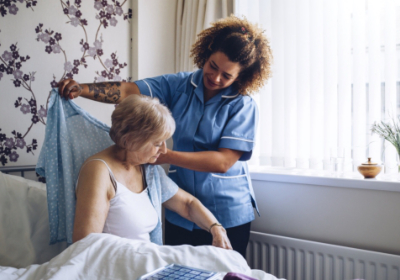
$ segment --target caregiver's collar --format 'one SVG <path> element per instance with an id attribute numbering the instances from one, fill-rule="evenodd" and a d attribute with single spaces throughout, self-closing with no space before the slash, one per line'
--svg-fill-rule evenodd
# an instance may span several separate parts
<path id="1" fill-rule="evenodd" d="M 196 71 L 192 75 L 191 79 L 191 83 L 195 88 L 194 93 L 195 91 L 196 96 L 200 99 L 203 104 L 204 102 L 204 95 L 203 88 L 204 90 L 203 77 L 203 71 L 204 70 L 200 69 Z M 214 103 L 215 102 L 219 101 L 223 98 L 224 99 L 231 99 L 235 98 L 240 94 L 234 88 L 232 85 L 224 89 L 215 96 L 209 100 L 208 100 L 206 104 Z"/>

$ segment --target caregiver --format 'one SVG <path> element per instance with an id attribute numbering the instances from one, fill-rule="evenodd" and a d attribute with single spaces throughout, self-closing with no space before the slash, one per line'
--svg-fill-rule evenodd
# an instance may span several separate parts
<path id="1" fill-rule="evenodd" d="M 233 249 L 245 256 L 250 230 L 250 224 L 254 217 L 253 207 L 257 207 L 246 161 L 250 159 L 254 145 L 258 114 L 256 103 L 249 95 L 260 89 L 271 75 L 270 68 L 272 56 L 269 44 L 261 29 L 245 19 L 230 17 L 214 22 L 211 27 L 201 32 L 191 50 L 191 55 L 199 70 L 192 72 L 183 72 L 140 80 L 133 83 L 121 82 L 111 82 L 88 84 L 79 84 L 73 80 L 65 80 L 59 83 L 59 91 L 62 96 L 72 98 L 80 96 L 101 102 L 118 103 L 130 94 L 142 94 L 157 98 L 170 109 L 176 122 L 176 130 L 173 136 L 173 149 L 159 157 L 156 164 L 170 163 L 169 176 L 180 187 L 200 200 L 214 215 L 221 224 L 213 225 L 225 227 Z M 192 222 L 166 209 L 165 236 L 165 244 L 170 245 L 190 244 L 195 245 L 212 245 L 212 235 L 198 227 Z"/>

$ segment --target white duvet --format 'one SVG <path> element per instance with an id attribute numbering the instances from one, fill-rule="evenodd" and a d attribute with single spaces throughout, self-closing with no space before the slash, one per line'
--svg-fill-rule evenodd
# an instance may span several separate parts
<path id="1" fill-rule="evenodd" d="M 200 246 L 196 247 L 187 245 L 177 246 L 161 246 L 151 243 L 143 243 L 107 234 L 91 234 L 82 240 L 72 245 L 48 262 L 40 265 L 31 265 L 25 268 L 0 267 L 0 279 L 131 279 L 135 280 L 140 276 L 171 263 L 175 263 L 217 272 L 235 272 L 242 273 L 257 279 L 272 280 L 278 278 L 259 270 L 251 270 L 242 256 L 237 252 L 209 246 Z"/>
<path id="2" fill-rule="evenodd" d="M 31 180 L 4 174 L 0 172 L 0 280 L 7 279 L 131 279 L 135 280 L 142 275 L 169 264 L 175 263 L 217 272 L 239 272 L 258 279 L 272 280 L 278 278 L 259 270 L 251 270 L 244 259 L 239 253 L 210 246 L 195 247 L 186 245 L 180 246 L 159 246 L 152 243 L 142 243 L 106 234 L 91 234 L 84 239 L 66 248 L 65 242 L 52 245 L 48 244 L 49 232 L 45 185 Z"/>

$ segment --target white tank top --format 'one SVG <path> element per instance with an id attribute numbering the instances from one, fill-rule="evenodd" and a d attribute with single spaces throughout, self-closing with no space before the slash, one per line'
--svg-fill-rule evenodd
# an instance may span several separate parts
<path id="1" fill-rule="evenodd" d="M 149 233 L 157 227 L 158 219 L 158 215 L 149 198 L 148 191 L 148 187 L 140 193 L 135 193 L 128 189 L 127 187 L 115 180 L 115 178 L 111 170 L 105 161 L 100 159 L 93 159 L 90 161 L 97 160 L 102 161 L 107 167 L 109 171 L 111 180 L 116 188 L 116 194 L 110 201 L 110 206 L 103 230 L 103 233 L 113 234 L 118 236 L 135 240 L 150 242 L 150 238 Z"/>

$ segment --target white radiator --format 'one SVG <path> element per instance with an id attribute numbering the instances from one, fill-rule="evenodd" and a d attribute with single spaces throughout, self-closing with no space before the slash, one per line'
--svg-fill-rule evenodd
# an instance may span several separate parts
<path id="1" fill-rule="evenodd" d="M 273 235 L 255 232 L 251 232 L 249 244 L 247 250 L 247 260 L 250 267 L 254 269 L 260 269 L 272 274 L 279 278 L 284 278 L 290 280 L 347 280 L 354 279 L 377 280 L 400 280 L 400 256 L 333 245 L 303 240 Z"/>

